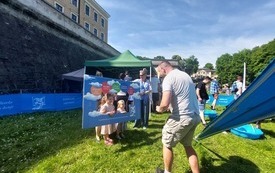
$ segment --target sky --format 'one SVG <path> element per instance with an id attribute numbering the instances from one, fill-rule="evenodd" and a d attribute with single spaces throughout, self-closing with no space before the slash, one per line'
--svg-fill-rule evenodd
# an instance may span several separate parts
<path id="1" fill-rule="evenodd" d="M 185 59 L 193 55 L 199 60 L 200 69 L 207 63 L 211 63 L 215 66 L 217 58 L 226 53 L 233 54 L 245 49 L 249 49 L 266 44 L 275 38 L 275 0 L 96 0 L 107 12 L 111 16 L 108 21 L 108 44 L 121 52 L 129 50 L 135 55 L 144 57 L 153 58 L 157 56 L 163 56 L 167 59 L 171 59 L 173 55 L 178 55 Z"/>

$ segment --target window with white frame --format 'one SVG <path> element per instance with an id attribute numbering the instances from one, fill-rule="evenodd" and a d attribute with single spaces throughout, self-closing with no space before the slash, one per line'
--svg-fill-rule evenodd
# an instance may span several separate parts
<path id="1" fill-rule="evenodd" d="M 96 28 L 94 28 L 94 33 L 93 31 L 94 35 L 98 36 L 96 35 L 98 35 L 97 31 L 98 32 Z"/>
<path id="2" fill-rule="evenodd" d="M 105 41 L 104 40 L 104 33 L 101 33 L 101 38 L 100 36 L 101 40 Z"/>
<path id="3" fill-rule="evenodd" d="M 87 5 L 85 5 L 85 14 L 88 16 L 90 16 L 90 7 Z"/>
<path id="4" fill-rule="evenodd" d="M 55 1 L 55 6 L 56 10 L 62 13 L 64 12 L 64 7 L 58 3 L 56 2 Z"/>
<path id="5" fill-rule="evenodd" d="M 96 21 L 97 23 L 98 19 L 98 15 L 95 11 L 94 14 L 94 21 Z"/>
<path id="6" fill-rule="evenodd" d="M 86 22 L 84 24 L 85 29 L 89 31 L 90 31 L 90 24 Z"/>
<path id="7" fill-rule="evenodd" d="M 72 13 L 71 14 L 71 19 L 77 23 L 78 21 L 78 16 L 76 14 Z"/>
<path id="8" fill-rule="evenodd" d="M 101 25 L 104 29 L 105 23 L 105 21 L 102 17 L 101 19 Z"/>
<path id="9" fill-rule="evenodd" d="M 78 7 L 78 0 L 71 0 L 71 4 L 75 6 L 76 7 Z"/>

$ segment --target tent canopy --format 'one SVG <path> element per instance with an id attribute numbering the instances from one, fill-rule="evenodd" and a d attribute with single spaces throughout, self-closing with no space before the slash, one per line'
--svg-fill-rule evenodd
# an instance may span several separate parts
<path id="1" fill-rule="evenodd" d="M 85 66 L 96 67 L 151 67 L 152 65 L 152 64 L 151 60 L 142 60 L 133 55 L 129 50 L 128 50 L 123 53 L 115 57 L 107 59 L 101 60 L 90 61 L 85 61 Z"/>
<path id="2" fill-rule="evenodd" d="M 198 140 L 203 139 L 223 131 L 245 124 L 272 117 L 275 117 L 275 89 L 274 91 L 275 83 L 275 59 L 273 59 L 269 65 L 263 71 L 252 83 L 244 92 L 240 97 L 231 104 L 228 107 L 219 117 L 214 120 L 199 134 L 197 138 Z"/>
<path id="3" fill-rule="evenodd" d="M 83 67 L 82 69 L 81 69 L 74 71 L 68 73 L 62 74 L 62 79 L 64 79 L 76 81 L 83 81 L 84 69 Z"/>
<path id="4" fill-rule="evenodd" d="M 154 67 L 153 66 L 151 60 L 143 60 L 138 58 L 134 55 L 128 50 L 118 56 L 113 57 L 108 59 L 100 60 L 92 60 L 94 61 L 89 60 L 85 61 L 85 65 L 86 69 L 85 73 L 88 74 L 93 75 L 97 72 L 95 71 L 100 71 L 102 72 L 104 77 L 118 78 L 119 73 L 123 73 L 127 70 L 130 73 L 133 78 L 133 79 L 138 78 L 139 73 L 139 69 L 140 70 L 144 68 L 148 68 L 147 69 L 150 74 L 150 68 L 151 68 L 152 72 L 152 74 L 156 74 L 156 73 L 155 69 L 150 67 Z"/>

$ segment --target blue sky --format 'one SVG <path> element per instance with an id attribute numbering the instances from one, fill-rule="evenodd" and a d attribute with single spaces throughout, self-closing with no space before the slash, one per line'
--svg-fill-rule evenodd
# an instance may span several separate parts
<path id="1" fill-rule="evenodd" d="M 152 58 L 159 56 L 163 56 L 167 59 L 171 59 L 172 55 L 179 55 L 183 58 L 188 58 L 193 55 L 197 58 L 201 68 L 208 62 L 214 65 L 218 57 L 225 53 L 236 53 L 246 48 L 250 49 L 267 43 L 275 38 L 275 0 L 157 0 L 96 0 L 111 16 L 109 19 L 109 28 L 108 43 L 116 49 L 121 52 L 129 50 L 135 55 Z"/>

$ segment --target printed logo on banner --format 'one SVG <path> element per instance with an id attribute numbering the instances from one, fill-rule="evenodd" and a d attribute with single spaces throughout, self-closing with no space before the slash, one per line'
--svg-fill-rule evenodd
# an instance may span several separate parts
<path id="1" fill-rule="evenodd" d="M 84 77 L 83 103 L 82 109 L 83 107 L 82 124 L 83 128 L 89 128 L 97 126 L 116 123 L 129 121 L 141 118 L 140 117 L 140 105 L 139 84 L 127 81 L 118 80 L 114 79 L 95 76 L 90 76 L 85 74 Z M 100 112 L 100 104 L 103 96 L 108 93 L 111 94 L 115 97 L 114 104 L 119 100 L 115 100 L 121 96 L 122 96 L 126 102 L 125 107 L 126 112 L 120 113 L 115 113 L 114 115 L 110 116 L 106 114 Z M 128 104 L 128 99 L 131 100 L 131 104 Z"/>
<path id="2" fill-rule="evenodd" d="M 32 110 L 37 110 L 41 109 L 46 105 L 45 101 L 45 97 L 32 97 L 32 106 L 33 106 Z"/>

